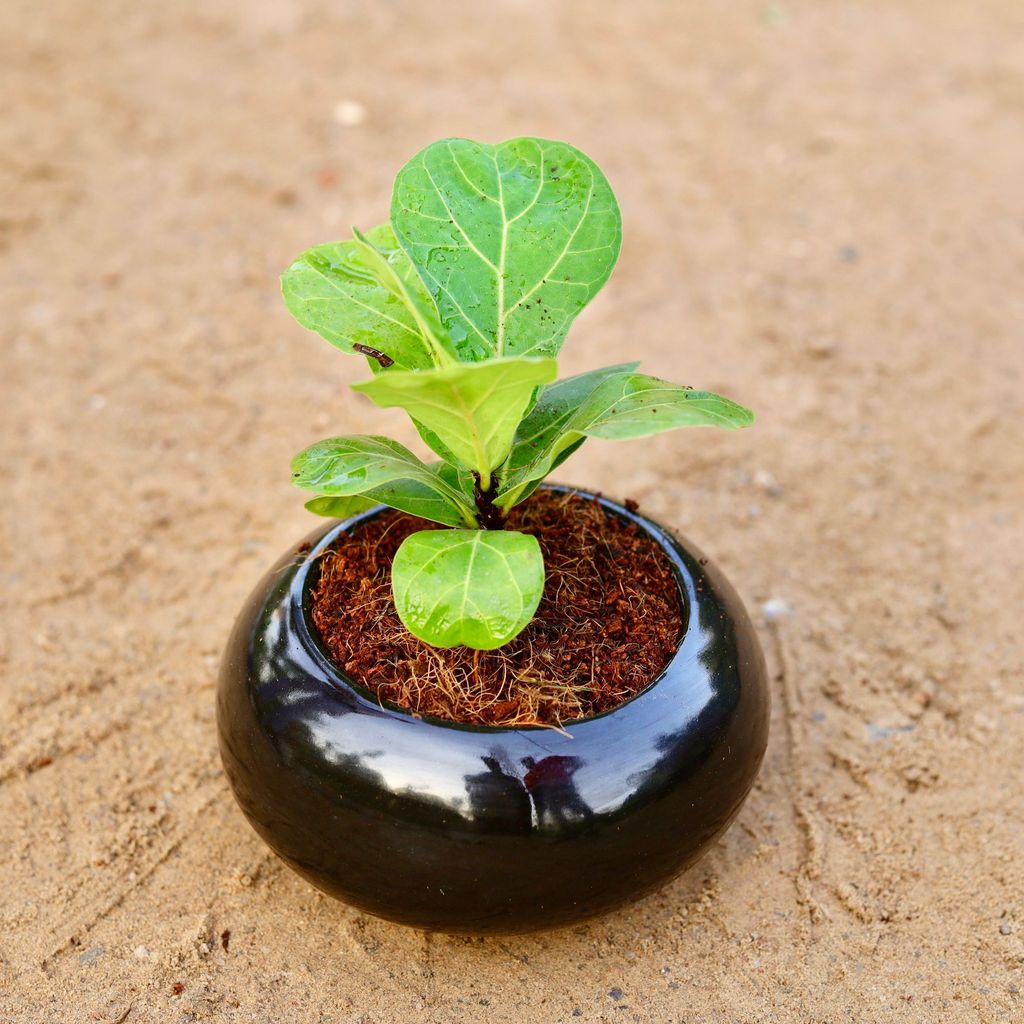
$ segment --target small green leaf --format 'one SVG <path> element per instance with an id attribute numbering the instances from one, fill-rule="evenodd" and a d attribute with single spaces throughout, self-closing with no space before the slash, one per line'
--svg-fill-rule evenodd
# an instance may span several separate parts
<path id="1" fill-rule="evenodd" d="M 499 494 L 499 505 L 506 509 L 530 493 L 523 485 L 541 479 L 587 436 L 614 439 L 637 438 L 677 428 L 693 426 L 746 427 L 754 421 L 753 413 L 735 402 L 709 392 L 690 389 L 626 369 L 615 367 L 567 379 L 545 390 L 536 406 L 520 425 Z"/>
<path id="2" fill-rule="evenodd" d="M 569 144 L 533 138 L 516 138 L 493 146 L 462 139 L 445 139 L 423 149 L 397 174 L 390 217 L 397 238 L 426 282 L 460 359 L 470 361 L 513 355 L 556 355 L 573 320 L 607 280 L 616 261 L 621 239 L 621 222 L 613 191 L 602 173 L 590 159 Z"/>
<path id="3" fill-rule="evenodd" d="M 398 247 L 389 223 L 371 230 L 362 240 L 334 242 L 314 247 L 297 258 L 282 276 L 282 293 L 288 309 L 301 325 L 314 331 L 345 352 L 353 352 L 356 344 L 381 352 L 400 369 L 426 368 L 435 364 L 431 340 L 425 336 L 420 324 L 424 308 L 433 308 L 433 301 L 405 253 Z M 367 263 L 367 246 L 371 247 L 380 261 L 394 273 L 389 277 L 378 264 L 371 268 Z M 411 304 L 401 295 L 402 287 L 417 298 Z M 436 310 L 433 315 L 440 330 Z M 375 370 L 380 365 L 371 359 Z"/>
<path id="4" fill-rule="evenodd" d="M 475 480 L 470 470 L 454 465 L 450 462 L 438 462 L 429 464 L 441 479 L 445 483 L 461 495 L 471 505 L 475 503 Z"/>
<path id="5" fill-rule="evenodd" d="M 504 513 L 511 508 L 524 501 L 537 490 L 543 482 L 544 478 L 556 469 L 574 453 L 585 441 L 586 437 L 580 437 L 558 453 L 551 462 L 550 466 L 542 475 L 518 484 L 504 491 L 499 488 L 500 499 L 495 502 Z"/>
<path id="6" fill-rule="evenodd" d="M 388 240 L 392 243 L 391 256 L 395 263 L 391 262 L 386 254 L 378 249 L 369 238 L 353 228 L 355 244 L 364 264 L 382 286 L 401 301 L 412 316 L 431 353 L 432 362 L 436 365 L 449 365 L 455 362 L 455 357 L 446 349 L 450 342 L 441 324 L 433 299 L 424 290 L 422 282 L 401 250 L 397 250 L 392 232 L 388 234 Z"/>
<path id="7" fill-rule="evenodd" d="M 465 646 L 481 650 L 495 650 L 516 636 L 530 622 L 541 599 L 544 585 L 543 558 L 535 536 L 509 531 L 459 530 L 428 530 L 409 535 L 400 546 L 392 565 L 392 587 L 396 608 L 405 627 L 422 641 L 437 647 Z"/>
<path id="8" fill-rule="evenodd" d="M 345 519 L 351 516 L 369 509 L 381 503 L 362 496 L 354 495 L 345 497 L 319 496 L 306 502 L 304 507 L 312 513 L 329 518 Z"/>
<path id="9" fill-rule="evenodd" d="M 412 417 L 412 421 L 421 438 L 430 450 L 445 462 L 451 465 L 458 465 L 458 460 L 451 451 L 440 439 L 436 434 L 422 423 Z"/>
<path id="10" fill-rule="evenodd" d="M 472 510 L 461 495 L 441 478 L 436 467 L 426 465 L 402 445 L 385 437 L 371 436 L 349 436 L 327 439 L 311 446 L 296 456 L 292 464 L 295 485 L 323 496 L 336 497 L 359 496 L 447 526 L 468 525 L 474 522 Z"/>
<path id="11" fill-rule="evenodd" d="M 380 407 L 403 407 L 417 424 L 432 432 L 459 463 L 478 472 L 486 489 L 492 471 L 508 456 L 516 429 L 531 400 L 535 388 L 554 379 L 558 367 L 554 359 L 517 357 L 411 372 L 390 372 L 352 386 L 356 390 L 367 395 Z"/>

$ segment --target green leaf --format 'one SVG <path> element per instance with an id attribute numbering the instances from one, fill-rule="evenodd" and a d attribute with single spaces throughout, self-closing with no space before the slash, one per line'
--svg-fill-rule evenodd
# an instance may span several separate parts
<path id="1" fill-rule="evenodd" d="M 516 357 L 410 372 L 391 372 L 354 385 L 354 389 L 367 395 L 380 407 L 403 407 L 417 424 L 434 433 L 446 450 L 462 465 L 477 471 L 486 490 L 492 470 L 501 464 L 508 455 L 516 429 L 532 398 L 535 388 L 554 379 L 558 368 L 555 359 Z"/>
<path id="2" fill-rule="evenodd" d="M 425 336 L 420 321 L 429 321 L 429 310 L 434 308 L 433 300 L 404 252 L 397 245 L 389 224 L 375 228 L 361 240 L 334 242 L 312 248 L 297 258 L 282 276 L 282 293 L 288 309 L 301 325 L 316 332 L 341 350 L 352 353 L 356 344 L 384 353 L 400 369 L 426 368 L 435 364 L 431 339 Z M 407 302 L 402 289 L 415 298 Z M 433 321 L 441 331 L 435 310 Z M 371 359 L 371 364 L 376 370 L 380 364 Z"/>
<path id="3" fill-rule="evenodd" d="M 404 253 L 398 249 L 392 232 L 388 232 L 387 240 L 391 242 L 391 254 L 399 266 L 392 265 L 385 253 L 376 248 L 371 240 L 357 229 L 353 229 L 357 250 L 365 265 L 380 284 L 401 301 L 412 316 L 421 335 L 430 349 L 432 361 L 435 365 L 450 365 L 456 361 L 446 347 L 450 343 L 440 322 L 436 307 L 430 295 L 424 291 L 423 282 L 416 274 Z"/>
<path id="4" fill-rule="evenodd" d="M 516 138 L 493 146 L 462 139 L 445 139 L 422 150 L 397 174 L 390 215 L 395 234 L 430 290 L 460 359 L 470 361 L 513 355 L 556 355 L 573 320 L 607 280 L 617 259 L 621 236 L 620 216 L 612 189 L 599 169 L 587 156 L 568 144 L 533 138 Z"/>
<path id="5" fill-rule="evenodd" d="M 578 437 L 563 446 L 558 445 L 544 471 L 537 477 L 524 476 L 522 472 L 525 467 L 546 455 L 562 434 L 568 421 L 591 396 L 597 387 L 610 378 L 634 371 L 640 364 L 634 361 L 588 371 L 555 382 L 542 390 L 540 397 L 529 414 L 519 425 L 508 460 L 502 468 L 503 485 L 500 490 L 504 497 L 501 505 L 507 509 L 528 497 L 539 485 L 542 479 L 570 456 L 584 441 L 585 437 Z M 524 489 L 512 493 L 518 486 Z M 532 480 L 532 486 L 524 486 Z"/>
<path id="6" fill-rule="evenodd" d="M 374 507 L 381 503 L 362 496 L 355 495 L 344 497 L 319 496 L 305 503 L 305 508 L 315 514 L 331 518 L 344 519 Z"/>
<path id="7" fill-rule="evenodd" d="M 545 388 L 528 416 L 521 422 L 514 439 L 514 445 L 506 467 L 506 475 L 525 465 L 550 446 L 551 442 L 560 436 L 568 422 L 601 384 L 607 380 L 633 371 L 640 365 L 637 361 L 589 371 L 557 381 Z"/>
<path id="8" fill-rule="evenodd" d="M 438 435 L 414 418 L 411 419 L 420 437 L 432 452 L 437 455 L 446 463 L 450 465 L 458 465 L 458 460 L 448 447 L 441 440 Z"/>
<path id="9" fill-rule="evenodd" d="M 537 477 L 517 485 L 511 490 L 500 491 L 502 497 L 496 503 L 501 510 L 506 512 L 512 507 L 527 499 L 543 482 L 544 478 L 552 472 L 575 452 L 585 441 L 585 437 L 580 437 L 560 452 L 552 461 L 549 467 L 542 476 Z"/>
<path id="10" fill-rule="evenodd" d="M 471 505 L 475 505 L 475 481 L 472 471 L 445 461 L 430 464 L 441 480 L 461 495 Z"/>
<path id="11" fill-rule="evenodd" d="M 444 525 L 453 526 L 474 524 L 473 512 L 462 496 L 441 478 L 436 468 L 425 464 L 401 444 L 384 437 L 374 436 L 349 436 L 327 439 L 311 446 L 294 458 L 292 465 L 295 485 L 323 496 L 336 497 L 359 496 Z"/>
<path id="12" fill-rule="evenodd" d="M 536 406 L 520 425 L 499 494 L 499 505 L 506 509 L 526 496 L 522 485 L 542 478 L 586 437 L 617 439 L 637 438 L 676 428 L 694 426 L 745 427 L 753 423 L 753 412 L 730 400 L 706 391 L 697 391 L 618 367 L 566 379 L 545 390 Z"/>
<path id="13" fill-rule="evenodd" d="M 581 422 L 586 421 L 586 429 L 579 431 L 587 436 L 611 439 L 632 439 L 682 427 L 709 426 L 737 429 L 749 426 L 755 421 L 752 411 L 731 400 L 710 392 L 695 390 L 642 374 L 628 374 L 623 377 L 611 380 L 597 390 L 585 409 L 581 409 Z"/>
<path id="14" fill-rule="evenodd" d="M 490 651 L 512 640 L 531 620 L 541 599 L 544 583 L 543 559 L 536 537 L 512 531 L 459 530 L 428 530 L 409 535 L 400 546 L 392 565 L 392 587 L 396 608 L 405 627 L 418 638 L 436 647 L 463 646 Z"/>

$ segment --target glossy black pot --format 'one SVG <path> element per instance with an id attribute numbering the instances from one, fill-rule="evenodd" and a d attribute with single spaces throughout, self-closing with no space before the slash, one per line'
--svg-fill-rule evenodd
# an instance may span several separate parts
<path id="1" fill-rule="evenodd" d="M 696 861 L 735 816 L 754 781 L 767 741 L 769 698 L 763 656 L 742 604 L 724 577 L 699 553 L 644 516 L 601 498 L 604 508 L 638 524 L 657 541 L 673 564 L 684 600 L 686 625 L 677 653 L 662 675 L 637 697 L 609 713 L 569 724 L 565 735 L 548 729 L 459 726 L 385 707 L 332 664 L 307 614 L 320 554 L 379 508 L 324 528 L 282 559 L 256 588 L 237 621 L 223 660 L 218 695 L 218 724 L 223 762 L 238 802 L 258 834 L 296 871 L 320 889 L 371 914 L 427 929 L 457 932 L 516 932 L 560 925 L 603 911 L 657 887 Z"/>

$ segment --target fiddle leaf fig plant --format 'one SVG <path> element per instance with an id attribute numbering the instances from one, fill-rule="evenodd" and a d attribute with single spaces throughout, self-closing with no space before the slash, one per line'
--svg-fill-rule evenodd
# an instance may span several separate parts
<path id="1" fill-rule="evenodd" d="M 295 484 L 315 494 L 305 507 L 317 514 L 345 519 L 382 503 L 447 528 L 417 531 L 404 540 L 392 563 L 392 594 L 404 627 L 429 645 L 494 650 L 521 633 L 536 612 L 544 587 L 543 557 L 536 537 L 505 528 L 507 514 L 588 438 L 631 439 L 685 426 L 746 427 L 754 414 L 731 400 L 636 372 L 638 363 L 625 363 L 557 380 L 557 356 L 571 323 L 609 277 L 618 255 L 622 227 L 615 197 L 604 175 L 588 157 L 567 143 L 520 137 L 493 146 L 459 138 L 442 140 L 421 151 L 400 171 L 395 182 L 389 222 L 346 240 L 313 247 L 295 260 L 282 277 L 283 298 L 296 319 L 340 349 L 365 356 L 373 376 L 352 386 L 382 408 L 403 408 L 438 461 L 424 462 L 403 445 L 382 436 L 344 436 L 323 440 L 297 455 L 292 466 Z"/>

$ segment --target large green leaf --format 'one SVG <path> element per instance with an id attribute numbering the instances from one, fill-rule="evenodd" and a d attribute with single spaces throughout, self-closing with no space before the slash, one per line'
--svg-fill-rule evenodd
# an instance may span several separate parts
<path id="1" fill-rule="evenodd" d="M 407 630 L 435 647 L 465 646 L 482 650 L 496 649 L 515 637 L 532 620 L 545 586 L 543 559 L 536 537 L 512 531 L 459 530 L 423 531 L 407 536 L 396 554 L 392 568 L 392 586 L 396 609 Z"/>
<path id="2" fill-rule="evenodd" d="M 381 407 L 403 407 L 416 422 L 435 434 L 442 446 L 462 465 L 479 473 L 483 488 L 487 488 L 491 472 L 504 461 L 510 451 L 513 437 L 537 386 L 554 380 L 557 370 L 556 360 L 549 358 L 515 357 L 428 370 L 386 373 L 355 385 L 354 389 L 367 395 Z"/>
<path id="3" fill-rule="evenodd" d="M 545 390 L 534 408 L 521 424 L 503 476 L 499 504 L 506 509 L 527 495 L 522 485 L 543 478 L 569 449 L 588 437 L 615 439 L 637 438 L 676 428 L 694 426 L 745 427 L 753 423 L 753 412 L 736 403 L 707 391 L 698 391 L 614 366 L 602 380 L 600 370 L 563 381 Z"/>
<path id="4" fill-rule="evenodd" d="M 282 276 L 282 291 L 287 307 L 299 323 L 348 353 L 357 345 L 382 353 L 400 369 L 426 368 L 435 365 L 435 340 L 424 335 L 423 323 L 434 324 L 443 336 L 431 296 L 403 250 L 399 248 L 389 224 L 372 229 L 364 238 L 318 245 L 299 256 Z M 371 359 L 376 370 L 380 364 Z"/>
<path id="5" fill-rule="evenodd" d="M 468 525 L 474 522 L 472 509 L 458 492 L 442 479 L 436 468 L 425 464 L 401 444 L 384 437 L 374 436 L 350 436 L 327 439 L 311 446 L 295 457 L 292 464 L 294 483 L 302 488 L 330 498 L 359 496 L 449 526 Z"/>
<path id="6" fill-rule="evenodd" d="M 460 359 L 468 361 L 512 355 L 556 355 L 572 322 L 608 278 L 618 256 L 621 234 L 619 211 L 611 187 L 595 163 L 569 144 L 533 138 L 517 138 L 493 146 L 462 139 L 445 139 L 422 150 L 397 174 L 390 215 L 395 234 L 426 282 Z"/>

